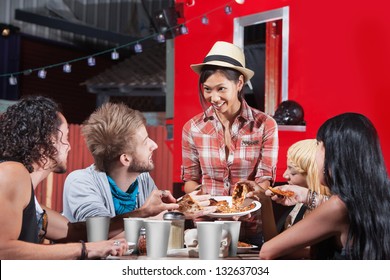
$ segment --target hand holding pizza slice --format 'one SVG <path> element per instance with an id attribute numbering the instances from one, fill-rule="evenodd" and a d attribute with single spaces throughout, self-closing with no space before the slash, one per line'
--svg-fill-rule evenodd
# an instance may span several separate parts
<path id="1" fill-rule="evenodd" d="M 194 213 L 203 210 L 203 207 L 200 202 L 193 198 L 193 196 L 189 194 L 185 194 L 178 202 L 179 206 L 178 211 L 182 212 L 183 213 Z"/>
<path id="2" fill-rule="evenodd" d="M 292 197 L 295 193 L 293 191 L 285 190 L 277 189 L 279 188 L 268 187 L 269 190 L 274 194 L 286 197 Z"/>
<path id="3" fill-rule="evenodd" d="M 186 219 L 194 219 L 198 217 L 204 216 L 211 213 L 215 212 L 218 208 L 216 206 L 212 206 L 209 201 L 210 195 L 197 195 L 190 193 L 192 194 L 186 194 L 177 202 L 179 205 L 178 211 L 183 213 L 186 217 Z"/>
<path id="4" fill-rule="evenodd" d="M 297 185 L 293 185 L 287 184 L 285 185 L 280 186 L 273 188 L 267 189 L 265 193 L 265 195 L 271 197 L 272 200 L 279 204 L 286 206 L 292 206 L 297 204 L 298 203 L 305 203 L 307 198 L 308 188 L 302 187 Z M 282 191 L 284 192 L 279 192 Z"/>

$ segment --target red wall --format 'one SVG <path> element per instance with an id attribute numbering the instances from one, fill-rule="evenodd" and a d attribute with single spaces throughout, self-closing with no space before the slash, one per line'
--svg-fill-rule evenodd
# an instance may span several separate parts
<path id="1" fill-rule="evenodd" d="M 306 132 L 279 132 L 280 144 L 277 180 L 282 181 L 281 175 L 286 167 L 286 150 L 293 143 L 301 139 L 314 137 L 319 126 L 327 119 L 337 114 L 349 111 L 363 113 L 372 120 L 379 133 L 388 170 L 390 169 L 390 132 L 386 123 L 386 113 L 390 99 L 390 77 L 388 68 L 390 64 L 390 18 L 388 14 L 390 4 L 388 0 L 367 1 L 331 0 L 321 3 L 309 0 L 270 0 L 264 1 L 248 0 L 242 5 L 226 0 L 197 0 L 192 7 L 185 6 L 185 19 L 190 34 L 179 36 L 175 40 L 174 157 L 174 182 L 180 182 L 181 148 L 181 129 L 186 121 L 201 111 L 197 90 L 198 76 L 190 69 L 189 64 L 201 62 L 208 51 L 216 40 L 233 41 L 233 18 L 269 10 L 286 6 L 290 6 L 289 67 L 289 99 L 297 101 L 304 107 L 307 126 Z M 226 15 L 223 8 L 224 4 L 230 2 L 234 12 L 230 15 Z M 201 17 L 206 12 L 208 16 L 210 25 L 202 25 Z M 186 1 L 176 0 L 177 3 Z"/>

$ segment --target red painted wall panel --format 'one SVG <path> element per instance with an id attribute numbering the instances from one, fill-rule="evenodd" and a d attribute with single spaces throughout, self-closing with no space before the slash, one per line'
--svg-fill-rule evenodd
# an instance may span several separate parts
<path id="1" fill-rule="evenodd" d="M 390 169 L 390 132 L 386 121 L 388 108 L 390 101 L 390 82 L 388 67 L 390 63 L 390 24 L 388 13 L 390 2 L 386 0 L 380 0 L 373 2 L 348 0 L 344 1 L 328 0 L 325 5 L 320 5 L 317 1 L 301 0 L 270 0 L 266 1 L 246 0 L 242 6 L 232 2 L 233 14 L 225 15 L 223 8 L 224 4 L 232 1 L 222 0 L 207 1 L 198 0 L 193 7 L 184 6 L 189 34 L 177 37 L 175 41 L 175 97 L 173 182 L 180 182 L 181 148 L 181 129 L 186 121 L 201 111 L 197 90 L 198 76 L 189 68 L 189 64 L 201 62 L 210 48 L 216 40 L 233 41 L 233 18 L 286 6 L 290 6 L 289 82 L 289 99 L 297 101 L 304 107 L 307 126 L 306 132 L 280 132 L 280 147 L 277 180 L 282 181 L 281 175 L 286 167 L 286 152 L 288 147 L 298 140 L 315 137 L 316 131 L 325 120 L 338 114 L 349 111 L 363 113 L 372 120 L 378 131 L 388 169 Z M 216 10 L 208 15 L 210 25 L 202 25 L 200 16 L 213 10 Z"/>

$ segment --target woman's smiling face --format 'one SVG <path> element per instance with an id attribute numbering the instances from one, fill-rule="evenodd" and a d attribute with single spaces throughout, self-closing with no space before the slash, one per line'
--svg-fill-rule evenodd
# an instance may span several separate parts
<path id="1" fill-rule="evenodd" d="M 209 77 L 203 84 L 203 95 L 206 100 L 211 103 L 211 104 L 216 111 L 221 114 L 235 114 L 240 108 L 241 103 L 238 97 L 238 93 L 242 88 L 244 84 L 243 76 L 241 75 L 239 79 L 238 83 L 230 80 L 220 71 L 217 71 Z"/>

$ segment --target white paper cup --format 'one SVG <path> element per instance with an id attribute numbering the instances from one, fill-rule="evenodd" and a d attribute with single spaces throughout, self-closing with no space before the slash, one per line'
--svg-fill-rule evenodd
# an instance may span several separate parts
<path id="1" fill-rule="evenodd" d="M 225 229 L 227 231 L 231 238 L 231 242 L 229 246 L 229 256 L 236 256 L 237 254 L 237 248 L 240 231 L 241 223 L 241 221 L 216 221 L 216 223 L 222 223 L 223 225 L 223 229 Z"/>
<path id="2" fill-rule="evenodd" d="M 144 219 L 140 218 L 123 218 L 124 222 L 124 224 L 125 238 L 127 242 L 135 243 L 135 251 L 138 251 L 138 242 L 140 231 L 140 230 L 144 225 Z"/>
<path id="3" fill-rule="evenodd" d="M 222 223 L 208 222 L 196 222 L 198 232 L 199 254 L 199 259 L 209 260 L 218 259 L 220 250 L 222 235 L 222 231 L 223 225 Z"/>
<path id="4" fill-rule="evenodd" d="M 88 217 L 86 220 L 87 236 L 88 242 L 95 242 L 105 240 L 109 239 L 108 238 L 109 229 L 110 221 L 110 217 L 104 216 L 100 217 Z"/>
<path id="5" fill-rule="evenodd" d="M 167 253 L 169 236 L 170 233 L 171 221 L 159 220 L 144 220 L 144 224 L 146 231 L 146 240 L 147 256 L 151 258 L 156 259 L 166 257 Z"/>

